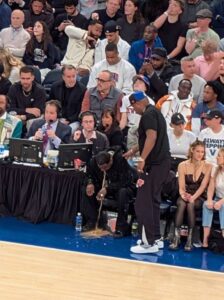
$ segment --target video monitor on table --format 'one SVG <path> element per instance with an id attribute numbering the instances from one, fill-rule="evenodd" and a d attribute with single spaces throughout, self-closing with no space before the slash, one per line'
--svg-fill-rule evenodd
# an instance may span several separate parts
<path id="1" fill-rule="evenodd" d="M 25 139 L 10 138 L 9 143 L 9 158 L 13 161 L 24 163 L 31 164 L 43 165 L 43 142 L 41 141 L 36 141 Z"/>
<path id="2" fill-rule="evenodd" d="M 86 166 L 92 156 L 92 144 L 82 143 L 78 143 L 74 144 L 63 144 L 59 145 L 59 153 L 58 168 L 65 169 L 70 169 L 83 170 Z"/>

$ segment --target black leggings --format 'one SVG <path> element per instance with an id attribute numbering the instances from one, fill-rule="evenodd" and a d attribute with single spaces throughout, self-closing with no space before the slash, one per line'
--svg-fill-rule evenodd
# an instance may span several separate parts
<path id="1" fill-rule="evenodd" d="M 178 229 L 182 224 L 183 226 L 183 222 L 185 210 L 187 210 L 187 212 L 188 224 L 189 228 L 193 228 L 195 224 L 195 210 L 198 210 L 202 208 L 203 200 L 202 198 L 199 198 L 192 203 L 191 203 L 184 201 L 180 196 L 177 201 L 177 210 L 175 218 L 175 225 Z"/>

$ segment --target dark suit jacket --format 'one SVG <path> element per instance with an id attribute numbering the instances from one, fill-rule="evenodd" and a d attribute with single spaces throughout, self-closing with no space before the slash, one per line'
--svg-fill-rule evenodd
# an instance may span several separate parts
<path id="1" fill-rule="evenodd" d="M 58 137 L 61 139 L 62 143 L 69 143 L 70 138 L 71 134 L 71 127 L 62 123 L 59 120 L 57 125 L 55 133 L 57 137 Z M 28 132 L 27 137 L 28 138 L 29 138 L 35 135 L 36 131 L 40 128 L 45 124 L 45 120 L 43 119 L 39 119 L 41 120 L 34 120 Z M 53 144 L 51 145 L 53 150 L 55 148 Z"/>

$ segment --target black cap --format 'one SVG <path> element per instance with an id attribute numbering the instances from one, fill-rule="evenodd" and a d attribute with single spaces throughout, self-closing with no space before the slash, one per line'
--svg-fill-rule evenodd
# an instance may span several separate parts
<path id="1" fill-rule="evenodd" d="M 196 18 L 208 18 L 212 19 L 213 15 L 211 11 L 208 9 L 203 9 L 199 10 L 196 14 Z"/>
<path id="2" fill-rule="evenodd" d="M 185 124 L 186 122 L 183 115 L 180 113 L 174 113 L 171 118 L 171 124 L 176 125 Z"/>
<path id="3" fill-rule="evenodd" d="M 154 48 L 152 51 L 151 57 L 161 57 L 166 58 L 167 56 L 167 52 L 165 48 Z"/>
<path id="4" fill-rule="evenodd" d="M 104 32 L 107 33 L 112 33 L 118 31 L 120 28 L 119 24 L 118 26 L 117 23 L 115 21 L 111 20 L 112 21 L 108 21 L 104 26 Z"/>
<path id="5" fill-rule="evenodd" d="M 204 114 L 203 118 L 208 119 L 210 120 L 214 118 L 216 119 L 220 118 L 223 119 L 223 114 L 220 110 L 216 109 L 212 109 L 214 110 L 210 110 L 205 114 Z"/>

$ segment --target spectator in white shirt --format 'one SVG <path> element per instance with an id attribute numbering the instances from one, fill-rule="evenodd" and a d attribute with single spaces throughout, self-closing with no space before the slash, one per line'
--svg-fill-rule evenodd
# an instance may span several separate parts
<path id="1" fill-rule="evenodd" d="M 26 45 L 29 41 L 30 37 L 29 33 L 24 29 L 22 24 L 24 23 L 24 14 L 22 10 L 14 10 L 11 15 L 11 26 L 4 29 L 0 32 L 0 47 L 2 48 L 6 48 L 16 57 L 20 59 L 22 59 L 22 58 L 24 54 Z"/>
<path id="2" fill-rule="evenodd" d="M 224 125 L 222 125 L 223 115 L 223 114 L 220 110 L 214 109 L 209 111 L 204 115 L 204 121 L 207 128 L 203 129 L 199 134 L 198 139 L 204 142 L 205 143 L 206 151 L 206 160 L 216 165 L 217 162 L 216 159 L 220 148 L 224 148 Z"/>
<path id="3" fill-rule="evenodd" d="M 128 62 L 125 60 L 119 57 L 119 54 L 118 49 L 116 44 L 112 43 L 110 43 L 105 47 L 106 58 L 92 67 L 92 71 L 90 73 L 89 81 L 87 87 L 87 88 L 91 88 L 96 86 L 97 82 L 96 80 L 97 76 L 100 72 L 104 70 L 108 70 L 113 74 L 113 78 L 115 82 L 116 88 L 121 89 L 124 94 L 128 94 L 132 92 L 132 79 L 136 74 L 135 68 Z"/>
<path id="4" fill-rule="evenodd" d="M 196 136 L 190 131 L 185 129 L 185 124 L 186 122 L 184 116 L 180 113 L 174 113 L 171 118 L 171 123 L 169 128 L 168 126 L 168 137 L 170 146 L 171 160 L 171 169 L 175 172 L 177 172 L 177 168 L 179 163 L 187 159 L 189 151 L 190 145 L 196 140 Z"/>
<path id="5" fill-rule="evenodd" d="M 130 47 L 130 45 L 119 36 L 119 32 L 120 28 L 116 23 L 114 20 L 107 22 L 104 27 L 104 30 L 106 38 L 100 41 L 97 46 L 95 50 L 95 63 L 97 63 L 106 58 L 105 53 L 105 48 L 107 44 L 112 43 L 116 44 L 118 49 L 119 55 L 122 59 L 128 60 L 128 55 Z"/>

